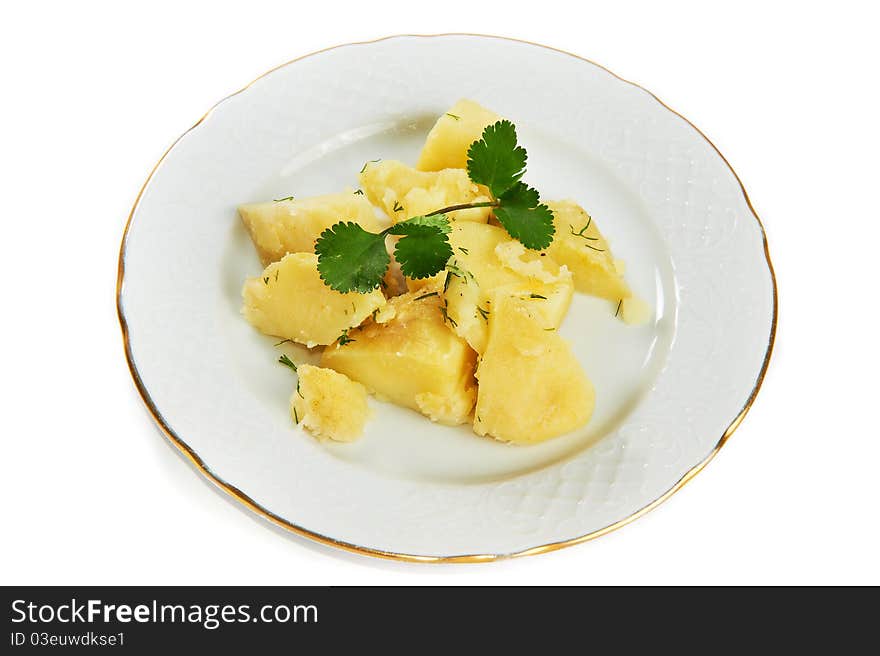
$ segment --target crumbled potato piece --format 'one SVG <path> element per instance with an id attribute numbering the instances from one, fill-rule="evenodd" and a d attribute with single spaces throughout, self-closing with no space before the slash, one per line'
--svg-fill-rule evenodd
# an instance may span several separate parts
<path id="1" fill-rule="evenodd" d="M 366 391 L 364 386 L 333 370 L 304 364 L 297 366 L 298 384 L 290 399 L 291 416 L 296 424 L 300 424 L 313 435 L 341 442 L 350 442 L 356 440 L 362 433 L 369 414 Z"/>

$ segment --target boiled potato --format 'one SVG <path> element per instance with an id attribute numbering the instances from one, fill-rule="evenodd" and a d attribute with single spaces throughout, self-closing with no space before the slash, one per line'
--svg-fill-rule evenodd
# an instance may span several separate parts
<path id="1" fill-rule="evenodd" d="M 264 266 L 281 259 L 286 253 L 313 252 L 315 242 L 322 231 L 340 221 L 354 221 L 370 232 L 379 232 L 386 226 L 376 215 L 374 209 L 363 195 L 347 192 L 301 199 L 276 201 L 242 205 L 237 209 L 255 245 Z"/>
<path id="2" fill-rule="evenodd" d="M 389 300 L 387 308 L 377 313 L 377 320 L 385 323 L 368 322 L 360 329 L 350 332 L 351 343 L 326 347 L 320 365 L 334 369 L 363 384 L 380 397 L 422 413 L 437 422 L 452 425 L 466 422 L 474 405 L 476 392 L 473 374 L 477 356 L 463 340 L 450 331 L 443 319 L 439 289 L 408 293 Z"/>
<path id="3" fill-rule="evenodd" d="M 418 169 L 424 171 L 438 171 L 449 168 L 458 169 L 467 169 L 467 151 L 471 144 L 480 138 L 485 127 L 498 121 L 501 117 L 471 100 L 463 99 L 457 102 L 445 113 L 441 115 L 427 136 L 417 164 Z"/>
<path id="4" fill-rule="evenodd" d="M 490 200 L 487 190 L 471 182 L 466 171 L 462 169 L 446 169 L 435 172 L 419 171 L 393 159 L 367 163 L 360 176 L 360 183 L 370 201 L 383 209 L 390 219 L 395 223 L 412 217 L 424 215 L 456 204 L 485 202 Z M 452 220 L 487 222 L 491 208 L 474 208 L 450 212 L 447 216 Z"/>
<path id="5" fill-rule="evenodd" d="M 369 412 L 365 388 L 359 383 L 352 381 L 346 376 L 330 369 L 303 364 L 297 367 L 298 382 L 297 388 L 291 396 L 290 403 L 291 415 L 295 423 L 300 424 L 313 435 L 343 442 L 352 442 L 361 435 Z"/>
<path id="6" fill-rule="evenodd" d="M 598 227 L 585 210 L 572 201 L 562 201 L 546 202 L 554 216 L 555 235 L 551 244 L 545 252 L 560 264 L 565 265 L 571 270 L 575 286 L 578 291 L 614 301 L 630 297 L 632 293 L 623 276 L 622 262 L 615 260 L 608 243 L 599 231 Z"/>
<path id="7" fill-rule="evenodd" d="M 484 353 L 489 330 L 489 318 L 493 311 L 494 297 L 500 291 L 527 299 L 532 310 L 541 320 L 545 328 L 555 329 L 560 325 L 569 307 L 573 293 L 571 274 L 548 255 L 526 250 L 519 242 L 512 240 L 503 228 L 486 224 L 461 223 L 453 225 L 449 238 L 454 253 L 446 274 L 444 295 L 451 327 L 478 353 Z"/>
<path id="8" fill-rule="evenodd" d="M 500 440 L 520 444 L 538 443 L 583 426 L 592 414 L 595 402 L 594 389 L 566 342 L 553 330 L 547 330 L 542 319 L 533 310 L 528 301 L 514 296 L 498 294 L 490 317 L 487 347 L 476 372 L 479 386 L 475 412 L 474 431 L 481 435 L 490 435 Z"/>
<path id="9" fill-rule="evenodd" d="M 342 294 L 333 290 L 322 281 L 317 270 L 317 256 L 313 253 L 292 253 L 269 265 L 260 276 L 246 280 L 243 290 L 244 303 L 242 313 L 251 324 L 263 333 L 292 340 L 310 347 L 329 344 L 337 340 L 344 330 L 360 325 L 372 312 L 385 305 L 385 298 L 379 289 L 366 294 L 354 293 Z"/>

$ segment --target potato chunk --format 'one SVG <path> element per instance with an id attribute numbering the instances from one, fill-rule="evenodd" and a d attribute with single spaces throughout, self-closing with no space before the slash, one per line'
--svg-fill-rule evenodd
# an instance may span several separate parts
<path id="1" fill-rule="evenodd" d="M 297 367 L 298 383 L 290 401 L 291 416 L 296 424 L 300 424 L 313 435 L 343 442 L 355 441 L 362 433 L 369 411 L 365 388 L 359 383 L 352 381 L 346 376 L 330 369 L 303 364 Z"/>
<path id="2" fill-rule="evenodd" d="M 350 293 L 342 294 L 331 289 L 322 281 L 317 270 L 317 256 L 312 253 L 292 253 L 269 265 L 260 276 L 246 280 L 242 293 L 244 301 L 242 312 L 247 320 L 262 333 L 292 340 L 310 347 L 332 343 L 347 329 L 360 325 L 372 312 L 386 304 L 382 292 L 376 289 L 368 294 Z"/>
<path id="3" fill-rule="evenodd" d="M 446 169 L 435 172 L 418 171 L 396 160 L 385 160 L 367 164 L 360 176 L 360 183 L 372 203 L 382 208 L 394 223 L 413 217 L 427 214 L 446 207 L 459 204 L 485 202 L 490 200 L 487 190 L 471 182 L 466 171 L 462 169 Z M 447 216 L 452 220 L 487 222 L 491 208 L 474 208 L 451 212 Z"/>
<path id="4" fill-rule="evenodd" d="M 549 256 L 525 249 L 519 242 L 512 240 L 504 229 L 496 226 L 470 223 L 460 223 L 453 226 L 450 236 L 454 254 L 448 269 L 444 295 L 449 319 L 454 331 L 466 340 L 477 353 L 484 353 L 489 330 L 489 318 L 493 311 L 494 297 L 500 292 L 521 297 L 527 300 L 536 317 L 540 318 L 543 328 L 555 329 L 560 325 L 569 307 L 573 293 L 572 275 Z"/>
<path id="5" fill-rule="evenodd" d="M 337 344 L 329 347 L 323 353 L 321 365 L 334 369 L 360 382 L 379 396 L 399 405 L 417 410 L 437 422 L 452 425 L 466 422 L 474 405 L 476 393 L 474 375 L 476 355 L 462 339 L 449 330 L 443 319 L 438 290 L 425 289 L 389 299 L 387 309 L 376 316 L 385 323 L 370 322 L 348 335 L 353 341 L 341 346 Z"/>
<path id="6" fill-rule="evenodd" d="M 595 402 L 594 389 L 566 342 L 554 331 L 546 330 L 542 321 L 533 311 L 528 301 L 514 296 L 498 294 L 489 322 L 489 336 L 486 351 L 482 356 L 476 375 L 479 383 L 474 425 L 474 432 L 517 444 L 531 444 L 540 442 L 583 426 L 592 414 Z"/>
<path id="7" fill-rule="evenodd" d="M 631 291 L 622 274 L 623 267 L 621 262 L 616 262 L 607 242 L 588 213 L 571 200 L 547 202 L 554 215 L 555 234 L 553 242 L 545 251 L 560 264 L 566 265 L 572 272 L 575 287 L 578 291 L 614 301 L 630 297 Z"/>
<path id="8" fill-rule="evenodd" d="M 467 151 L 471 143 L 481 138 L 483 130 L 486 126 L 497 122 L 501 117 L 471 100 L 461 99 L 439 118 L 427 136 L 417 164 L 418 169 L 424 171 L 438 171 L 449 168 L 465 169 L 467 165 Z"/>
<path id="9" fill-rule="evenodd" d="M 347 192 L 301 199 L 277 201 L 242 205 L 237 209 L 249 233 L 264 266 L 281 259 L 286 253 L 313 252 L 315 241 L 323 230 L 340 221 L 354 221 L 370 232 L 380 232 L 385 226 L 375 213 L 373 208 L 363 195 Z"/>

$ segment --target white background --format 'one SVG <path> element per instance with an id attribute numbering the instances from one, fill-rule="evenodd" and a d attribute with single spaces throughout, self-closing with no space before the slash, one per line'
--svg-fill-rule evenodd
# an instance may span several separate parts
<path id="1" fill-rule="evenodd" d="M 880 261 L 877 66 L 877 21 L 861 3 L 835 2 L 820 10 L 811 3 L 553 2 L 370 2 L 96 3 L 6 3 L 0 11 L 0 166 L 3 303 L 0 348 L 2 538 L 0 544 L 0 584 L 415 584 L 880 583 L 878 370 L 878 265 Z M 544 43 L 595 60 L 652 91 L 702 129 L 736 168 L 765 224 L 779 283 L 780 313 L 777 347 L 762 391 L 743 425 L 707 469 L 664 505 L 628 527 L 595 541 L 547 555 L 485 565 L 432 566 L 389 562 L 337 552 L 269 527 L 215 490 L 160 436 L 135 391 L 126 366 L 115 308 L 117 252 L 126 217 L 144 178 L 171 142 L 218 100 L 273 66 L 317 49 L 394 33 L 487 32 Z"/>

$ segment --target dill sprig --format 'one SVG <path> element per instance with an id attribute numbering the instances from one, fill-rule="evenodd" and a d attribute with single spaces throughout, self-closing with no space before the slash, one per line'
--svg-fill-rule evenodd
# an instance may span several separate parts
<path id="1" fill-rule="evenodd" d="M 592 221 L 592 217 L 588 215 L 588 221 L 579 231 L 575 232 L 574 227 L 569 225 L 570 234 L 574 236 L 579 237 L 587 241 L 598 241 L 599 237 L 592 237 L 584 234 L 590 226 Z M 604 252 L 604 249 L 598 248 L 587 243 L 584 245 L 598 252 Z"/>
<path id="2" fill-rule="evenodd" d="M 452 327 L 457 327 L 457 322 L 453 318 L 449 316 L 447 303 L 443 302 L 445 303 L 439 307 L 441 314 L 443 317 L 444 322 L 448 322 Z"/>
<path id="3" fill-rule="evenodd" d="M 283 354 L 279 357 L 278 362 L 290 368 L 295 372 L 297 372 L 297 365 L 285 354 Z M 282 341 L 278 344 L 283 343 Z"/>
<path id="4" fill-rule="evenodd" d="M 379 157 L 378 159 L 366 161 L 360 171 L 360 173 L 364 173 L 366 169 L 370 163 L 376 163 L 382 160 Z"/>
<path id="5" fill-rule="evenodd" d="M 336 341 L 340 347 L 356 341 L 356 340 L 348 336 L 349 328 L 343 330 L 341 335 L 337 339 Z"/>

